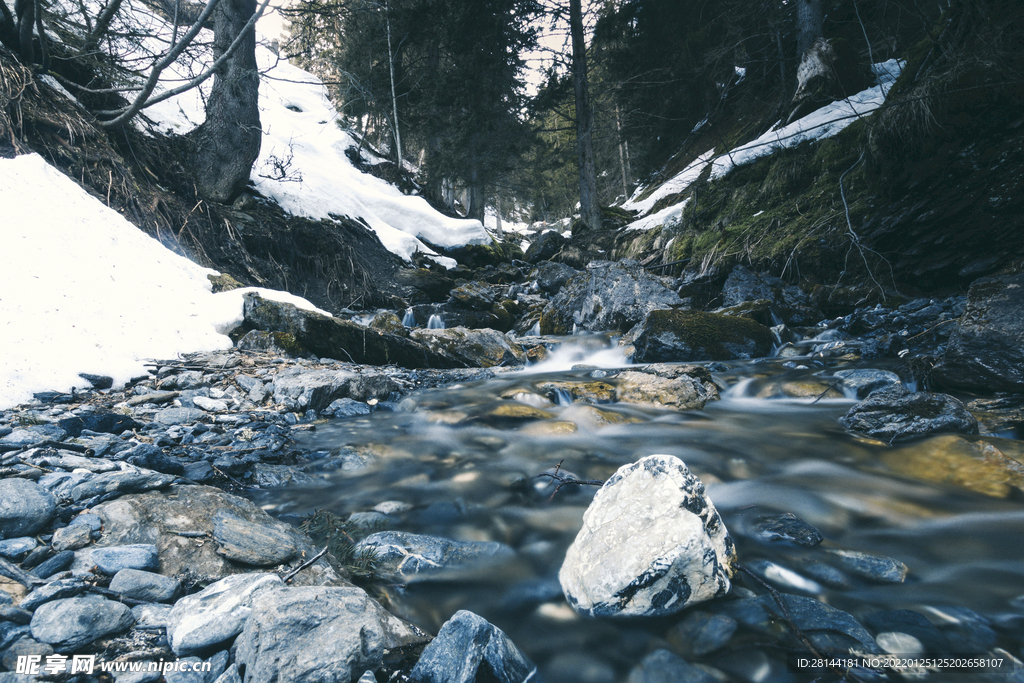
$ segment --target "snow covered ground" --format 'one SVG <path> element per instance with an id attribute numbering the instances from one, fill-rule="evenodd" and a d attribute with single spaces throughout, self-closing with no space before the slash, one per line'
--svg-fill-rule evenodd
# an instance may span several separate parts
<path id="1" fill-rule="evenodd" d="M 824 139 L 836 135 L 860 117 L 869 114 L 883 104 L 890 88 L 902 70 L 903 62 L 892 59 L 872 66 L 876 79 L 876 85 L 846 99 L 831 103 L 786 126 L 780 124 L 756 139 L 729 151 L 716 156 L 713 149 L 700 155 L 682 171 L 658 187 L 647 197 L 639 199 L 648 187 L 639 187 L 631 199 L 623 204 L 623 208 L 648 213 L 660 199 L 684 191 L 711 165 L 711 179 L 722 178 L 735 168 L 784 148 L 794 147 L 805 141 Z M 664 209 L 653 215 L 645 216 L 626 226 L 626 230 L 646 229 L 669 224 L 680 217 L 684 204 Z"/>
<path id="2" fill-rule="evenodd" d="M 231 340 L 225 335 L 242 321 L 242 292 L 257 291 L 263 296 L 317 311 L 309 302 L 286 293 L 256 288 L 213 294 L 207 275 L 216 273 L 172 252 L 81 189 L 77 184 L 34 154 L 0 160 L 0 206 L 5 207 L 1 233 L 5 260 L 0 274 L 0 410 L 31 400 L 33 392 L 89 387 L 79 372 L 111 376 L 117 385 L 146 372 L 145 359 L 172 359 L 180 353 L 230 348 Z"/>

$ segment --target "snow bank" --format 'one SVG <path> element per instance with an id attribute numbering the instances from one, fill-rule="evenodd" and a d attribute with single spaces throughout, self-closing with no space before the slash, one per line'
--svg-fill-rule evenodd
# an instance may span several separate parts
<path id="1" fill-rule="evenodd" d="M 242 290 L 213 295 L 207 275 L 216 273 L 172 252 L 94 198 L 36 154 L 0 160 L 0 203 L 5 213 L 0 233 L 4 247 L 4 265 L 0 272 L 0 409 L 27 402 L 36 391 L 63 391 L 89 386 L 77 373 L 108 375 L 118 384 L 146 373 L 145 359 L 173 359 L 180 353 L 226 349 L 232 345 L 226 334 L 242 320 Z M 264 296 L 316 310 L 309 302 L 283 292 L 257 290 Z"/>

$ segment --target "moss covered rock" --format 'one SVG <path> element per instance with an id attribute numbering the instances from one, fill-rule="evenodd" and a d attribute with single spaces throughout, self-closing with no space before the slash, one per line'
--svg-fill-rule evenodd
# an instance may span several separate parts
<path id="1" fill-rule="evenodd" d="M 631 335 L 635 349 L 634 361 L 643 363 L 715 360 L 762 357 L 770 354 L 773 339 L 770 329 L 752 320 L 746 318 L 696 311 L 656 310 L 650 312 L 638 330 Z"/>
<path id="2" fill-rule="evenodd" d="M 521 346 L 511 341 L 505 334 L 492 329 L 469 329 L 461 327 L 446 329 L 422 329 L 413 331 L 411 335 L 414 340 L 422 344 L 435 353 L 456 359 L 471 367 L 485 367 L 521 365 L 525 363 L 526 355 Z"/>

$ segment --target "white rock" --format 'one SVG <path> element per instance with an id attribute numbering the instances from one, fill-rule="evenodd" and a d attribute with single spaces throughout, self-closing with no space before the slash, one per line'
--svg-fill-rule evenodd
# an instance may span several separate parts
<path id="1" fill-rule="evenodd" d="M 687 606 L 728 593 L 735 555 L 733 542 L 699 479 L 690 473 L 683 462 L 672 455 L 652 455 L 620 468 L 598 492 L 583 517 L 583 527 L 568 550 L 558 578 L 569 604 L 578 612 L 594 616 L 657 616 L 675 613 Z"/>
<path id="2" fill-rule="evenodd" d="M 227 401 L 199 396 L 195 396 L 192 400 L 196 406 L 210 412 L 220 412 L 228 409 L 228 405 Z"/>
<path id="3" fill-rule="evenodd" d="M 180 599 L 173 607 L 168 618 L 167 631 L 172 650 L 180 657 L 205 649 L 234 637 L 242 631 L 245 622 L 252 610 L 251 605 L 255 594 L 269 588 L 282 586 L 283 582 L 276 574 L 260 573 L 231 575 L 214 583 L 197 593 Z"/>

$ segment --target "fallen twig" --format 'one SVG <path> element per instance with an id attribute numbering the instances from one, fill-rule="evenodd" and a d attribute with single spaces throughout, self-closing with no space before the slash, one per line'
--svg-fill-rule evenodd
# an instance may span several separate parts
<path id="1" fill-rule="evenodd" d="M 325 546 L 321 551 L 309 560 L 302 564 L 286 575 L 281 579 L 286 583 L 288 582 L 302 570 L 312 565 L 313 564 L 327 553 L 327 547 Z"/>

